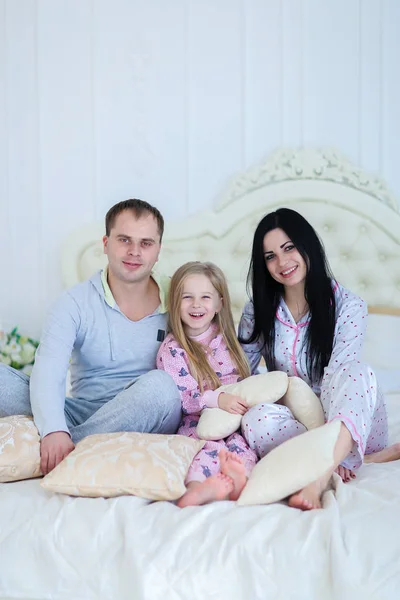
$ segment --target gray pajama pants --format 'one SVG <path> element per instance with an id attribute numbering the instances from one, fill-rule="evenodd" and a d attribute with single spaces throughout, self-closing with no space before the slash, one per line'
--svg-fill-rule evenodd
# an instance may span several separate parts
<path id="1" fill-rule="evenodd" d="M 67 423 L 73 442 L 77 443 L 86 436 L 97 433 L 109 433 L 123 431 L 128 431 L 169 434 L 176 433 L 181 419 L 181 403 L 179 393 L 173 380 L 165 371 L 153 370 L 133 381 L 112 399 L 108 401 L 88 401 L 83 399 L 65 398 L 65 415 Z M 0 417 L 15 415 L 32 415 L 29 393 L 29 377 L 19 371 L 7 366 L 0 364 Z"/>

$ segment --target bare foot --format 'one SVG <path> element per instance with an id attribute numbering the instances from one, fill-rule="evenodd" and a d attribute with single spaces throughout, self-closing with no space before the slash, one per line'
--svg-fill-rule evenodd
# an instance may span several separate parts
<path id="1" fill-rule="evenodd" d="M 356 473 L 351 470 L 340 465 L 336 468 L 335 472 L 341 477 L 341 478 L 344 483 L 348 482 L 352 479 L 356 478 Z"/>
<path id="2" fill-rule="evenodd" d="M 378 463 L 389 462 L 400 459 L 400 443 L 396 443 L 378 452 L 364 456 L 364 463 Z"/>
<path id="3" fill-rule="evenodd" d="M 316 508 L 322 508 L 321 499 L 322 494 L 328 486 L 332 472 L 330 469 L 324 476 L 304 488 L 290 497 L 288 501 L 289 506 L 303 510 L 310 510 Z"/>
<path id="4" fill-rule="evenodd" d="M 192 482 L 188 484 L 187 492 L 178 500 L 177 505 L 182 508 L 189 506 L 196 506 L 201 505 L 218 500 L 227 500 L 233 489 L 233 483 L 231 479 L 222 473 L 219 473 L 208 478 L 203 482 Z"/>
<path id="5" fill-rule="evenodd" d="M 229 499 L 236 501 L 240 495 L 247 482 L 247 478 L 244 465 L 240 457 L 235 453 L 222 449 L 219 453 L 220 466 L 221 472 L 230 478 L 233 482 L 233 489 L 229 496 Z"/>

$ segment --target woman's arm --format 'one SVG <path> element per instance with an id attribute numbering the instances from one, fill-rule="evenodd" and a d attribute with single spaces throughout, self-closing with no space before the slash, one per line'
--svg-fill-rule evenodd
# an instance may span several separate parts
<path id="1" fill-rule="evenodd" d="M 340 306 L 338 297 L 338 314 L 336 323 L 332 353 L 329 363 L 324 372 L 324 379 L 331 376 L 342 364 L 352 361 L 361 361 L 361 354 L 366 332 L 368 312 L 366 303 L 360 298 L 342 289 L 341 292 L 344 295 Z"/>

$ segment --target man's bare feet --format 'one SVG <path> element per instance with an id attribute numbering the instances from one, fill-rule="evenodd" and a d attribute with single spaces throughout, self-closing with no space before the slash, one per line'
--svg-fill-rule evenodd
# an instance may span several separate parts
<path id="1" fill-rule="evenodd" d="M 235 453 L 223 449 L 219 452 L 220 468 L 222 473 L 230 478 L 233 482 L 233 490 L 229 495 L 229 499 L 236 501 L 240 495 L 247 482 L 245 467 L 240 457 Z"/>
<path id="2" fill-rule="evenodd" d="M 352 479 L 356 478 L 356 473 L 353 471 L 340 465 L 336 468 L 335 472 L 341 477 L 341 478 L 344 483 L 348 482 Z"/>
<path id="3" fill-rule="evenodd" d="M 378 452 L 364 456 L 364 463 L 378 463 L 389 462 L 400 459 L 400 443 L 396 443 Z"/>
<path id="4" fill-rule="evenodd" d="M 177 501 L 177 506 L 183 508 L 189 506 L 196 506 L 201 505 L 218 500 L 227 500 L 234 487 L 231 479 L 222 473 L 219 473 L 208 478 L 203 482 L 189 482 L 187 492 Z"/>

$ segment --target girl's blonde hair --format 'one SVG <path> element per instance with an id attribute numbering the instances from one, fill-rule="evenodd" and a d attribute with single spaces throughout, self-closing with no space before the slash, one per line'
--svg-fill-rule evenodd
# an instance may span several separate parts
<path id="1" fill-rule="evenodd" d="M 184 263 L 172 276 L 169 294 L 169 326 L 170 330 L 180 346 L 187 353 L 191 373 L 198 383 L 202 394 L 204 390 L 204 382 L 208 388 L 215 389 L 222 385 L 220 380 L 210 365 L 203 345 L 186 335 L 181 318 L 181 303 L 184 284 L 187 277 L 194 275 L 203 275 L 207 277 L 219 295 L 222 303 L 221 309 L 215 316 L 213 320 L 223 337 L 232 360 L 236 366 L 240 377 L 244 378 L 250 376 L 250 368 L 245 354 L 238 341 L 235 330 L 231 308 L 230 296 L 226 279 L 221 269 L 211 262 L 192 262 Z"/>

